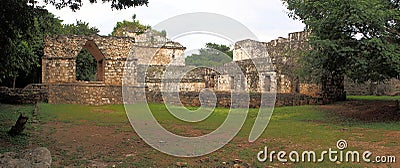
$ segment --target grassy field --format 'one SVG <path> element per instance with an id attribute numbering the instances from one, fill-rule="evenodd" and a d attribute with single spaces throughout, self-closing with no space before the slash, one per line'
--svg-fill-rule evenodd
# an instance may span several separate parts
<path id="1" fill-rule="evenodd" d="M 191 167 L 233 167 L 235 159 L 240 159 L 240 166 L 261 167 L 393 167 L 399 167 L 398 163 L 393 164 L 379 163 L 334 163 L 326 160 L 321 163 L 310 163 L 306 162 L 292 163 L 279 163 L 275 157 L 274 162 L 259 162 L 256 157 L 258 152 L 266 146 L 271 150 L 288 152 L 293 150 L 300 152 L 307 150 L 313 150 L 317 153 L 330 148 L 337 149 L 336 143 L 340 138 L 348 141 L 348 150 L 364 151 L 369 150 L 378 155 L 398 155 L 400 150 L 400 121 L 358 121 L 354 119 L 343 117 L 334 112 L 334 107 L 346 106 L 340 103 L 328 106 L 315 106 L 281 107 L 275 109 L 269 125 L 260 138 L 255 142 L 251 143 L 247 141 L 252 126 L 257 115 L 258 109 L 250 109 L 246 120 L 241 130 L 233 140 L 222 148 L 206 156 L 194 158 L 182 158 L 169 156 L 155 150 L 144 143 L 131 127 L 124 109 L 123 105 L 96 106 L 74 105 L 61 105 L 39 104 L 39 124 L 28 123 L 26 134 L 18 137 L 9 137 L 6 133 L 18 116 L 19 111 L 29 115 L 34 106 L 26 105 L 0 105 L 0 123 L 1 139 L 5 140 L 0 150 L 1 152 L 10 151 L 37 146 L 46 146 L 52 151 L 55 167 L 70 166 L 83 167 L 87 166 L 124 167 L 176 167 L 177 162 L 182 162 Z M 229 109 L 217 108 L 211 116 L 205 120 L 197 123 L 189 123 L 181 121 L 173 117 L 162 104 L 151 104 L 150 107 L 154 115 L 162 126 L 174 133 L 185 136 L 197 136 L 206 134 L 217 128 L 225 120 Z M 361 97 L 351 96 L 352 100 L 372 100 L 381 99 L 388 100 L 393 98 L 373 97 Z"/>

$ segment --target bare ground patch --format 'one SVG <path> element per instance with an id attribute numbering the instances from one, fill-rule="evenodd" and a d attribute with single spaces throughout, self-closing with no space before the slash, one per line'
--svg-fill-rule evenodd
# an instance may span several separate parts
<path id="1" fill-rule="evenodd" d="M 397 107 L 397 101 L 364 101 L 350 100 L 352 101 L 340 102 L 332 105 L 328 105 L 320 106 L 319 109 L 330 111 L 333 115 L 356 120 L 366 122 L 383 122 L 400 121 L 400 112 Z"/>

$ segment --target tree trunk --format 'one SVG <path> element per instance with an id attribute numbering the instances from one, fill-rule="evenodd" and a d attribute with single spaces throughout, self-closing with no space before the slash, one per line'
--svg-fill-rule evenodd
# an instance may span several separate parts
<path id="1" fill-rule="evenodd" d="M 324 79 L 322 83 L 322 91 L 323 103 L 325 104 L 329 104 L 338 101 L 342 101 L 346 100 L 346 94 L 344 88 L 344 77 L 345 76 L 336 74 L 336 75 L 329 76 L 325 78 Z"/>
<path id="2" fill-rule="evenodd" d="M 27 116 L 23 116 L 22 113 L 21 113 L 19 117 L 14 126 L 12 126 L 12 127 L 8 133 L 12 136 L 18 135 L 22 133 L 25 128 L 25 124 L 26 124 L 29 118 Z"/>
<path id="3" fill-rule="evenodd" d="M 13 78 L 13 83 L 12 88 L 15 89 L 16 79 L 16 77 Z"/>

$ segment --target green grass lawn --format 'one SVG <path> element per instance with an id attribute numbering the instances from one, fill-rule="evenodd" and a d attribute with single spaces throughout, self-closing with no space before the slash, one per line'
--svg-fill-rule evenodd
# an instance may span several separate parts
<path id="1" fill-rule="evenodd" d="M 374 122 L 368 123 L 348 120 L 337 116 L 327 111 L 322 111 L 316 106 L 299 106 L 297 107 L 283 107 L 275 108 L 273 115 L 267 128 L 262 135 L 256 142 L 252 143 L 247 142 L 248 136 L 257 115 L 258 109 L 250 109 L 246 120 L 241 130 L 235 138 L 227 145 L 213 153 L 207 156 L 211 159 L 218 159 L 215 162 L 198 164 L 195 160 L 200 158 L 189 159 L 179 158 L 165 155 L 155 150 L 147 149 L 144 156 L 139 158 L 134 163 L 125 164 L 128 168 L 131 164 L 140 167 L 145 167 L 157 165 L 158 160 L 171 160 L 171 164 L 162 166 L 172 166 L 179 161 L 184 161 L 189 163 L 189 167 L 195 167 L 202 165 L 214 167 L 221 166 L 222 161 L 232 162 L 237 157 L 247 163 L 251 163 L 252 167 L 279 166 L 312 167 L 365 167 L 365 164 L 360 164 L 344 163 L 338 164 L 327 161 L 320 163 L 295 163 L 283 164 L 278 162 L 268 163 L 270 162 L 262 163 L 257 161 L 256 154 L 266 146 L 270 149 L 278 151 L 282 150 L 286 151 L 297 150 L 295 151 L 313 150 L 317 151 L 328 150 L 329 148 L 336 149 L 336 142 L 340 139 L 345 139 L 349 144 L 349 150 L 369 150 L 373 151 L 375 149 L 365 149 L 357 144 L 362 143 L 375 142 L 382 146 L 393 146 L 398 148 L 400 146 L 398 141 L 383 136 L 384 131 L 400 131 L 400 122 Z M 39 119 L 42 124 L 56 122 L 65 123 L 75 125 L 94 125 L 104 127 L 119 127 L 120 130 L 131 130 L 123 105 L 92 106 L 80 105 L 60 105 L 40 104 L 39 109 Z M 162 104 L 150 104 L 150 109 L 161 125 L 172 132 L 182 135 L 188 135 L 187 128 L 199 131 L 205 134 L 210 132 L 217 128 L 225 119 L 229 111 L 223 108 L 216 108 L 214 112 L 206 120 L 196 123 L 190 123 L 178 120 L 172 116 Z M 6 138 L 14 144 L 23 146 L 27 142 L 25 138 L 23 143 L 18 143 L 16 139 L 9 138 L 5 133 L 17 116 L 17 112 L 24 112 L 28 113 L 33 107 L 28 105 L 18 106 L 0 104 L 0 122 L 1 138 Z M 375 97 L 351 96 L 350 99 L 365 100 L 374 100 L 379 99 L 390 100 L 393 98 L 387 97 Z M 6 151 L 13 150 L 16 148 L 10 147 L 3 147 L 0 151 Z M 36 129 L 28 129 L 27 132 L 32 132 Z M 103 160 L 114 160 L 112 157 Z M 370 166 L 380 166 L 375 163 Z M 381 166 L 390 166 L 383 163 Z M 396 155 L 399 153 L 394 153 L 391 155 Z"/>

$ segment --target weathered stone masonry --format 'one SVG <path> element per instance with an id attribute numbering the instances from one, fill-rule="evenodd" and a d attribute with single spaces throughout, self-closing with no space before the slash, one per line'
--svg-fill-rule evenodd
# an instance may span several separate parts
<path id="1" fill-rule="evenodd" d="M 45 42 L 45 55 L 42 60 L 43 70 L 43 83 L 48 85 L 48 103 L 74 103 L 99 105 L 104 104 L 123 104 L 121 89 L 125 63 L 131 63 L 129 71 L 135 79 L 129 85 L 137 89 L 145 89 L 155 95 L 161 91 L 161 81 L 168 64 L 168 69 L 173 69 L 173 74 L 168 75 L 164 80 L 169 81 L 168 76 L 191 69 L 181 80 L 176 91 L 181 92 L 182 100 L 188 99 L 192 102 L 196 102 L 197 97 L 190 93 L 197 93 L 205 88 L 212 89 L 219 94 L 218 98 L 222 100 L 227 101 L 223 96 L 228 96 L 223 92 L 250 92 L 255 94 L 260 93 L 278 92 L 282 98 L 283 94 L 292 95 L 301 94 L 305 96 L 290 96 L 309 99 L 313 96 L 318 96 L 318 89 L 309 89 L 312 84 L 299 84 L 290 74 L 289 67 L 292 62 L 285 51 L 304 47 L 306 33 L 295 33 L 289 35 L 290 39 L 281 39 L 265 43 L 250 40 L 240 41 L 235 45 L 234 56 L 234 61 L 221 67 L 207 68 L 197 68 L 185 66 L 183 53 L 185 48 L 178 43 L 157 39 L 165 43 L 161 47 L 156 43 L 149 42 L 137 36 L 138 42 L 133 38 L 121 37 L 83 36 L 63 35 L 55 37 L 46 37 Z M 77 54 L 84 46 L 95 58 L 98 63 L 97 81 L 93 82 L 77 81 L 75 63 Z M 303 103 L 276 103 L 280 104 L 303 104 L 307 102 L 319 103 L 318 100 L 306 101 L 302 100 Z M 238 68 L 246 76 L 240 76 L 235 73 Z M 145 79 L 141 79 L 142 75 L 136 75 L 146 73 Z M 302 87 L 308 87 L 304 92 Z M 219 105 L 225 106 L 226 102 Z M 199 105 L 195 103 L 190 105 Z"/>
<path id="2" fill-rule="evenodd" d="M 84 36 L 62 35 L 54 37 L 45 37 L 45 43 L 44 56 L 42 62 L 42 80 L 47 89 L 48 102 L 55 104 L 90 104 L 94 105 L 113 104 L 122 104 L 122 84 L 124 71 L 131 73 L 132 80 L 126 83 L 134 93 L 140 90 L 147 90 L 146 95 L 138 94 L 136 98 L 146 99 L 151 102 L 162 102 L 161 90 L 169 93 L 178 92 L 183 105 L 199 106 L 200 101 L 199 92 L 205 88 L 213 90 L 217 95 L 217 106 L 225 107 L 230 106 L 230 91 L 240 94 L 246 92 L 251 92 L 250 107 L 258 107 L 260 103 L 260 98 L 261 93 L 267 94 L 277 92 L 276 105 L 280 106 L 287 105 L 322 104 L 324 100 L 321 94 L 322 87 L 313 83 L 301 82 L 295 74 L 297 53 L 309 49 L 307 44 L 308 32 L 299 32 L 289 34 L 288 38 L 281 38 L 267 42 L 259 42 L 251 40 L 245 40 L 237 42 L 234 49 L 234 61 L 219 67 L 205 68 L 186 67 L 183 55 L 185 48 L 178 43 L 169 41 L 164 38 L 156 38 L 146 42 L 149 38 L 135 35 L 135 38 L 125 37 Z M 76 81 L 76 57 L 82 48 L 86 48 L 97 61 L 97 81 Z M 177 89 L 172 85 L 176 80 L 171 77 L 182 72 L 187 72 L 179 82 Z M 238 68 L 245 76 L 237 75 Z M 164 86 L 168 89 L 162 90 L 162 80 L 164 80 Z M 129 69 L 124 69 L 126 63 L 130 64 Z M 166 68 L 173 71 L 166 73 Z M 345 91 L 332 91 L 340 93 Z M 130 103 L 137 100 L 129 100 Z"/>
<path id="3" fill-rule="evenodd" d="M 101 104 L 121 104 L 122 100 L 121 87 L 123 78 L 124 68 L 127 61 L 132 64 L 143 63 L 151 65 L 166 65 L 174 59 L 183 59 L 179 57 L 185 48 L 178 44 L 169 42 L 160 48 L 143 46 L 141 43 L 134 43 L 134 38 L 122 37 L 117 37 L 87 36 L 62 35 L 54 37 L 46 37 L 44 40 L 45 43 L 44 56 L 42 60 L 42 78 L 43 84 L 48 85 L 48 103 L 65 103 L 88 104 L 100 105 Z M 81 49 L 84 47 L 93 55 L 97 62 L 97 81 L 91 82 L 76 80 L 76 58 Z M 138 56 L 138 57 L 128 61 L 130 53 Z M 146 57 L 144 57 L 149 54 L 157 55 L 151 60 Z M 136 72 L 137 65 L 128 67 L 134 69 L 129 71 Z M 183 61 L 174 61 L 181 65 Z M 134 44 L 136 48 L 132 51 Z"/>

